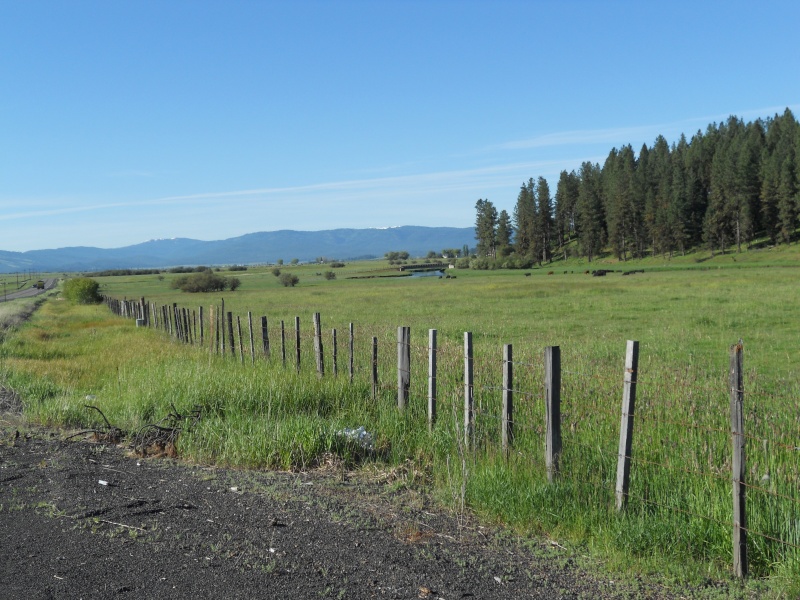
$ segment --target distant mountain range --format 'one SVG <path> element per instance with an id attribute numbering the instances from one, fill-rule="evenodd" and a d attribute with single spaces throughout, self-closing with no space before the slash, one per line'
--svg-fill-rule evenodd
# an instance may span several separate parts
<path id="1" fill-rule="evenodd" d="M 153 240 L 135 245 L 112 249 L 77 247 L 21 252 L 0 251 L 0 274 L 27 271 L 52 272 L 82 272 L 115 269 L 159 268 L 175 266 L 217 265 L 274 263 L 279 259 L 286 261 L 296 258 L 303 262 L 312 261 L 319 257 L 342 260 L 382 257 L 388 251 L 407 251 L 413 256 L 423 256 L 432 250 L 440 252 L 445 248 L 461 248 L 465 245 L 474 246 L 474 228 L 404 226 L 381 229 L 340 229 L 320 231 L 298 231 L 288 230 L 254 233 L 219 241 L 203 241 L 184 238 Z"/>

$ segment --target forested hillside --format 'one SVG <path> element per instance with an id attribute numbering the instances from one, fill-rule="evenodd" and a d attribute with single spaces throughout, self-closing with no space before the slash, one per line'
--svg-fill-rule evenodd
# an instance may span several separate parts
<path id="1" fill-rule="evenodd" d="M 775 244 L 790 243 L 796 239 L 800 206 L 800 125 L 788 107 L 783 114 L 747 123 L 733 116 L 723 123 L 709 125 L 705 132 L 699 131 L 689 140 L 684 136 L 671 145 L 660 135 L 652 146 L 643 145 L 637 154 L 630 145 L 612 149 L 602 166 L 585 161 L 577 172 L 562 171 L 553 196 L 545 178 L 531 179 L 522 185 L 512 216 L 496 209 L 491 201 L 480 199 L 476 205 L 476 233 L 479 257 L 503 259 L 507 266 L 526 266 L 548 262 L 555 256 L 581 255 L 591 260 L 606 250 L 623 260 L 654 255 L 670 256 L 704 246 L 713 253 L 750 245 L 756 238 L 764 238 Z"/>

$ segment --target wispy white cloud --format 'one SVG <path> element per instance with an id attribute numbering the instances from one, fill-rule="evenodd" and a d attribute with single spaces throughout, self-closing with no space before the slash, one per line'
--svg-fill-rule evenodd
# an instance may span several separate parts
<path id="1" fill-rule="evenodd" d="M 489 151 L 502 150 L 520 150 L 572 145 L 579 146 L 598 144 L 604 144 L 610 147 L 614 145 L 640 142 L 644 140 L 654 141 L 658 135 L 664 135 L 670 141 L 677 141 L 672 138 L 684 133 L 690 138 L 699 128 L 703 129 L 709 124 L 726 120 L 732 115 L 746 120 L 781 114 L 787 107 L 794 112 L 800 109 L 800 104 L 766 107 L 722 114 L 698 116 L 673 122 L 665 122 L 629 127 L 571 130 L 549 133 L 529 138 L 501 143 L 485 148 Z"/>
<path id="2" fill-rule="evenodd" d="M 0 221 L 55 217 L 72 214 L 110 211 L 129 208 L 162 207 L 193 205 L 197 209 L 211 210 L 235 207 L 239 209 L 265 202 L 281 204 L 287 201 L 297 202 L 301 200 L 310 205 L 317 201 L 322 206 L 345 204 L 355 206 L 359 203 L 400 199 L 415 200 L 434 199 L 445 194 L 462 193 L 467 196 L 484 197 L 500 189 L 509 188 L 513 190 L 518 183 L 541 174 L 557 173 L 565 165 L 565 160 L 536 160 L 498 164 L 468 169 L 448 170 L 383 177 L 341 180 L 294 186 L 268 187 L 177 195 L 148 199 L 137 199 L 115 202 L 62 204 L 75 201 L 62 199 L 57 207 L 51 202 L 45 207 L 0 214 Z M 31 205 L 25 202 L 10 200 L 5 203 L 10 206 Z"/>
<path id="3" fill-rule="evenodd" d="M 142 170 L 130 169 L 131 170 L 126 170 L 108 173 L 107 176 L 113 178 L 152 178 L 156 176 L 156 173 L 151 171 L 146 170 Z"/>
<path id="4" fill-rule="evenodd" d="M 643 136 L 658 135 L 655 131 L 659 131 L 658 126 L 643 126 L 639 127 L 631 127 L 585 130 L 576 130 L 550 133 L 527 139 L 510 141 L 490 147 L 491 150 L 517 150 L 568 145 L 607 144 L 618 144 L 622 140 L 639 139 Z"/>

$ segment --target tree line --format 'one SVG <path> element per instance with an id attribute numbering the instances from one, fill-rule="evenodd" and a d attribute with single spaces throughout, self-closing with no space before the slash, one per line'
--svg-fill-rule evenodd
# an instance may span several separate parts
<path id="1" fill-rule="evenodd" d="M 643 145 L 637 156 L 630 144 L 610 151 L 603 164 L 584 162 L 578 171 L 561 171 L 554 195 L 544 177 L 522 183 L 512 215 L 496 208 L 490 200 L 479 199 L 476 204 L 477 256 L 504 260 L 510 266 L 526 267 L 551 261 L 554 256 L 576 254 L 592 260 L 607 249 L 621 260 L 656 255 L 670 256 L 704 246 L 714 254 L 735 247 L 738 251 L 758 238 L 766 238 L 774 244 L 795 242 L 800 218 L 800 125 L 788 107 L 783 114 L 746 123 L 733 115 L 724 122 L 711 124 L 688 140 L 684 134 L 672 145 L 660 134 L 652 146 Z"/>

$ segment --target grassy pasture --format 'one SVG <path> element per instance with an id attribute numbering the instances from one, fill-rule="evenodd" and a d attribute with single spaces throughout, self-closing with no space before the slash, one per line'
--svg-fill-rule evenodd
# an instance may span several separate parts
<path id="1" fill-rule="evenodd" d="M 639 567 L 690 579 L 724 575 L 730 570 L 730 445 L 727 382 L 728 347 L 742 337 L 745 349 L 749 527 L 760 535 L 750 536 L 751 572 L 769 578 L 770 589 L 788 591 L 800 575 L 798 555 L 793 546 L 770 541 L 766 535 L 800 546 L 798 439 L 800 310 L 796 253 L 761 251 L 735 256 L 677 258 L 669 262 L 653 259 L 632 264 L 568 262 L 530 272 L 454 270 L 457 279 L 419 278 L 345 279 L 372 273 L 381 264 L 359 262 L 337 270 L 337 280 L 325 281 L 321 265 L 282 268 L 299 276 L 299 287 L 283 288 L 267 268 L 236 272 L 243 287 L 224 294 L 185 294 L 169 289 L 171 275 L 100 278 L 103 294 L 192 307 L 224 304 L 236 315 L 268 316 L 275 353 L 277 324 L 284 319 L 288 330 L 299 315 L 303 332 L 303 369 L 283 368 L 278 360 L 242 363 L 210 355 L 209 350 L 166 342 L 162 334 L 113 317 L 102 307 L 73 307 L 57 301 L 48 302 L 25 329 L 9 337 L 1 348 L 0 378 L 23 393 L 31 419 L 70 426 L 100 425 L 95 414 L 82 408 L 90 393 L 112 422 L 130 431 L 164 416 L 173 404 L 180 412 L 202 404 L 206 415 L 197 428 L 181 440 L 181 452 L 191 459 L 254 467 L 303 468 L 333 451 L 355 460 L 359 450 L 335 435 L 341 428 L 363 425 L 374 434 L 377 459 L 397 463 L 409 461 L 433 483 L 441 499 L 458 509 L 462 504 L 516 529 L 584 543 L 613 562 L 635 558 Z M 614 512 L 614 487 L 625 340 L 639 339 L 641 349 L 630 506 L 622 516 Z M 563 473 L 557 484 L 547 485 L 543 454 L 542 349 L 550 344 L 562 347 Z M 517 436 L 513 453 L 507 460 L 499 451 L 499 417 L 502 347 L 514 343 Z M 460 443 L 464 330 L 474 332 L 477 450 L 467 454 Z M 412 388 L 410 409 L 400 414 L 395 407 L 396 328 L 407 324 L 412 330 Z M 439 422 L 430 434 L 425 423 L 427 329 L 439 330 Z M 310 339 L 311 314 L 322 313 L 328 375 L 319 380 L 314 373 Z M 378 401 L 372 401 L 368 374 L 371 336 L 378 336 L 382 385 Z M 347 325 L 353 322 L 356 334 L 356 376 L 352 386 L 345 375 Z M 615 272 L 603 278 L 584 274 L 585 268 L 644 268 L 646 272 L 624 277 Z M 330 377 L 330 328 L 339 333 L 339 378 Z"/>

